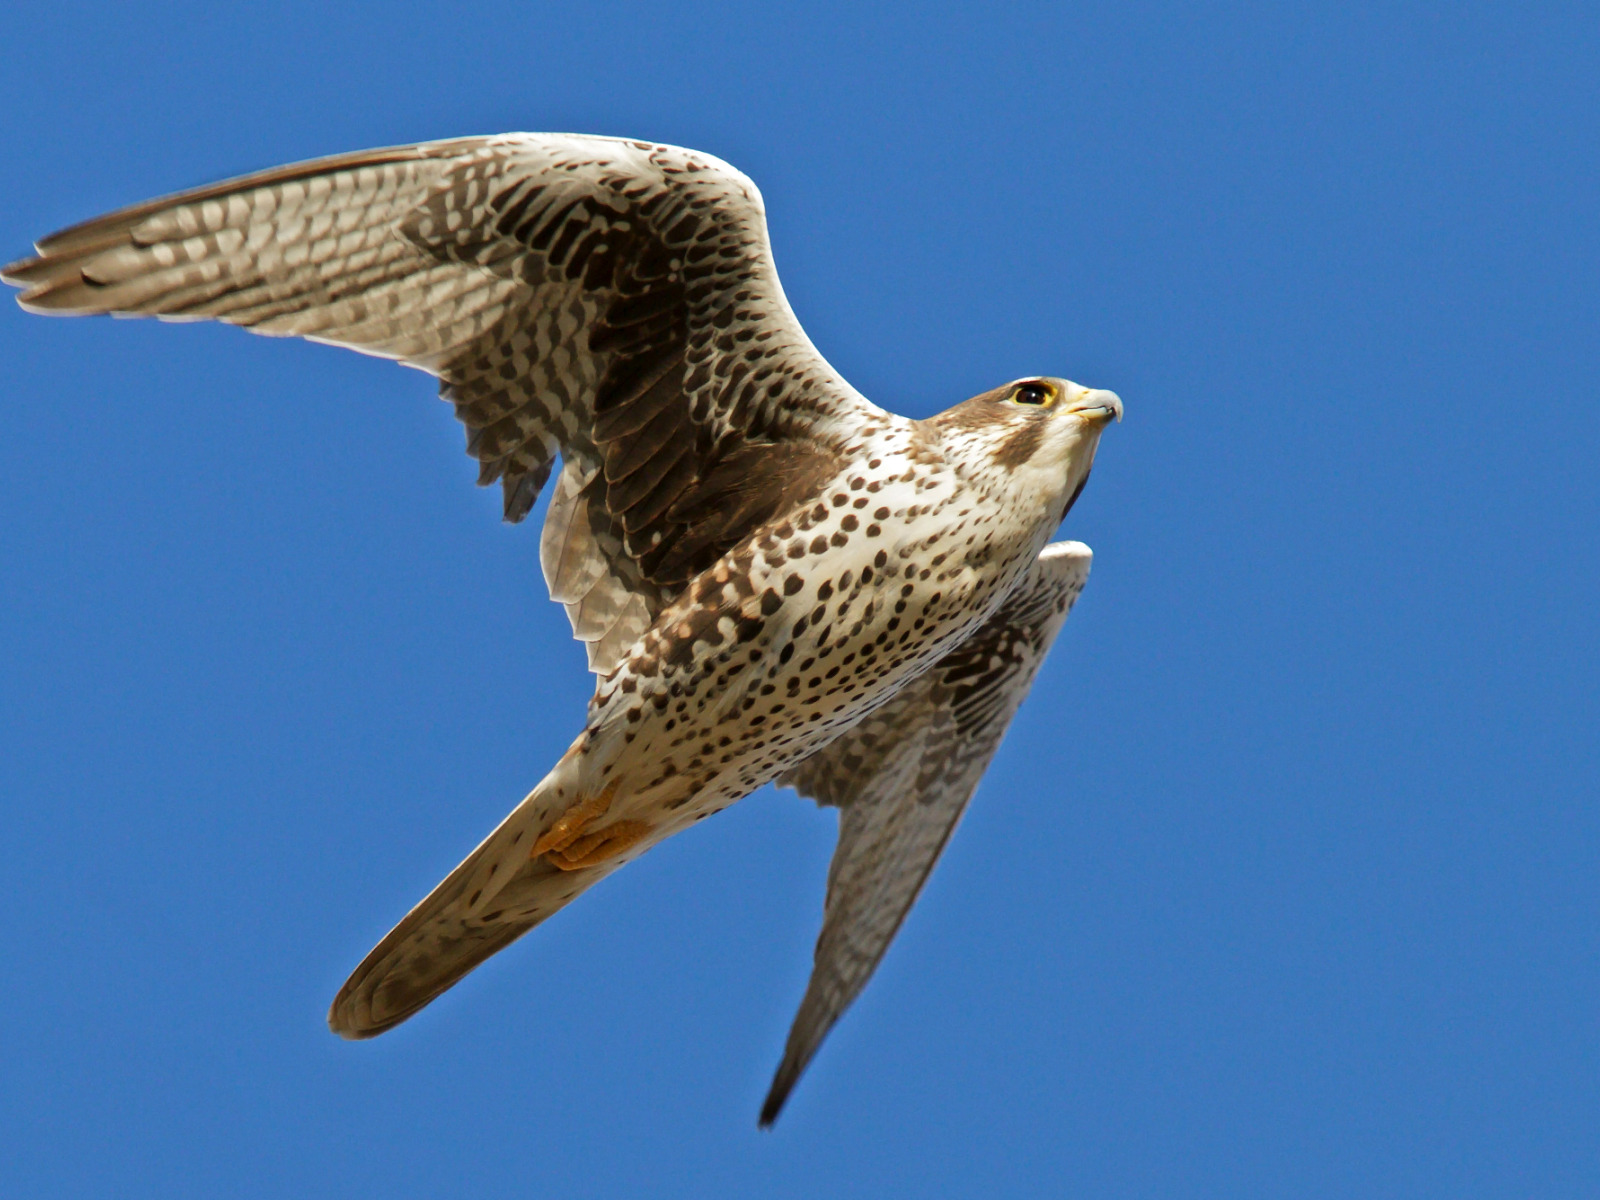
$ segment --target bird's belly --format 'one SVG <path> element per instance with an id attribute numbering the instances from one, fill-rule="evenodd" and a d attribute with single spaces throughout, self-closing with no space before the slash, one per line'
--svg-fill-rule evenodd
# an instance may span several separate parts
<path id="1" fill-rule="evenodd" d="M 991 611 L 1035 551 L 1020 543 L 1013 546 L 969 510 L 955 510 L 945 522 L 926 521 L 927 509 L 887 497 L 858 514 L 845 506 L 784 525 L 707 572 L 659 618 L 614 682 L 590 726 L 596 755 L 608 761 L 607 776 L 624 780 L 617 795 L 630 797 L 618 815 L 650 821 L 666 834 L 737 801 L 835 739 L 935 661 Z"/>

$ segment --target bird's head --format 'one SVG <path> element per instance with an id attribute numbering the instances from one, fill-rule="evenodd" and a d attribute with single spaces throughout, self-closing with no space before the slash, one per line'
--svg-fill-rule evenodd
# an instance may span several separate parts
<path id="1" fill-rule="evenodd" d="M 979 486 L 995 488 L 1023 503 L 1036 503 L 1058 522 L 1087 480 L 1101 432 L 1111 421 L 1121 421 L 1124 406 L 1116 394 L 1052 377 L 1028 377 L 976 396 L 932 418 L 947 456 L 956 459 L 965 473 Z"/>

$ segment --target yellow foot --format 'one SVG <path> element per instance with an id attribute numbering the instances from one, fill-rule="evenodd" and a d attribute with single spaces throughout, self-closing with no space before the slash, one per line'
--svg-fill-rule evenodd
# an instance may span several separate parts
<path id="1" fill-rule="evenodd" d="M 546 857 L 551 864 L 564 871 L 573 871 L 596 865 L 623 852 L 652 832 L 652 826 L 640 821 L 619 821 L 593 834 L 580 837 L 565 847 L 548 851 Z"/>
<path id="2" fill-rule="evenodd" d="M 563 814 L 530 848 L 530 859 L 544 855 L 551 864 L 562 870 L 576 870 L 597 864 L 623 851 L 651 832 L 650 825 L 636 821 L 620 821 L 592 833 L 585 833 L 587 827 L 607 813 L 618 786 L 614 781 L 594 796 L 580 802 Z"/>

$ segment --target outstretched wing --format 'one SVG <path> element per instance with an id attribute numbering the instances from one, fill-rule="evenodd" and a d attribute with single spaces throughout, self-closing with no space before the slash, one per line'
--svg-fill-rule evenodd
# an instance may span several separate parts
<path id="1" fill-rule="evenodd" d="M 867 983 L 919 893 L 1028 690 L 1036 672 L 1088 576 L 1092 553 L 1082 543 L 1064 542 L 1047 546 L 1023 581 L 985 624 L 863 723 L 780 778 L 779 783 L 841 810 L 839 840 L 829 870 L 823 927 L 815 949 L 813 972 L 759 1120 L 769 1126 L 830 1029 Z"/>
<path id="2" fill-rule="evenodd" d="M 30 311 L 219 320 L 269 335 L 300 336 L 395 359 L 436 374 L 467 431 L 482 483 L 501 481 L 507 520 L 526 516 L 560 453 L 564 466 L 540 542 L 551 597 L 564 604 L 595 671 L 607 672 L 681 586 L 754 527 L 819 487 L 846 441 L 886 417 L 833 372 L 803 333 L 784 296 L 772 263 L 760 194 L 745 176 L 711 156 L 669 146 L 577 135 L 510 134 L 361 152 L 289 166 L 135 206 L 41 240 L 37 255 L 0 271 Z"/>

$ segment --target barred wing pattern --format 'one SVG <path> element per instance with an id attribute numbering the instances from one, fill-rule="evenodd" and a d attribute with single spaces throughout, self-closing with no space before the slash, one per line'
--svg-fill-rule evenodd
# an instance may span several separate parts
<path id="1" fill-rule="evenodd" d="M 760 194 L 746 177 L 716 158 L 671 146 L 578 135 L 509 134 L 360 152 L 285 167 L 139 205 L 55 234 L 38 244 L 38 256 L 3 268 L 25 308 L 48 313 L 151 315 L 170 320 L 216 319 L 268 335 L 305 337 L 395 359 L 437 375 L 464 426 L 484 484 L 500 481 L 508 521 L 527 515 L 560 453 L 563 466 L 541 539 L 541 560 L 552 597 L 566 606 L 576 637 L 588 644 L 591 669 L 607 673 L 685 582 L 831 472 L 845 443 L 887 417 L 835 374 L 805 336 L 788 305 L 772 264 Z"/>
<path id="2" fill-rule="evenodd" d="M 760 1117 L 762 1126 L 770 1125 L 832 1026 L 865 986 L 925 883 L 1088 576 L 1092 552 L 1080 542 L 1047 545 L 1030 572 L 989 620 L 926 673 L 854 729 L 780 778 L 779 783 L 841 810 L 839 839 L 829 870 L 823 927 L 815 949 L 814 969 Z"/>

